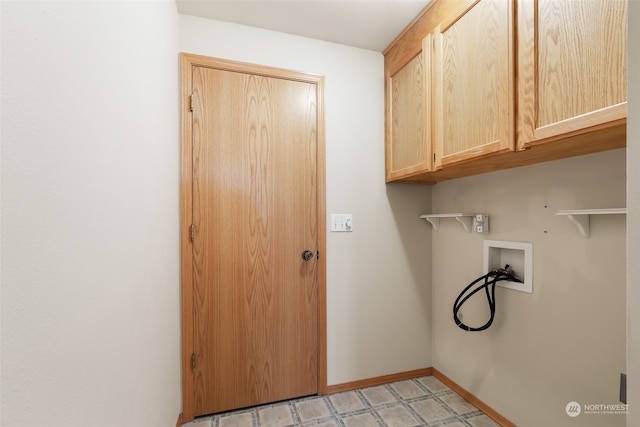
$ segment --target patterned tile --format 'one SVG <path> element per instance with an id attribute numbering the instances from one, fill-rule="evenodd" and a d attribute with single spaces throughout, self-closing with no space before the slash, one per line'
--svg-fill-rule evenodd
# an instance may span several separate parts
<path id="1" fill-rule="evenodd" d="M 218 427 L 245 427 L 253 425 L 253 416 L 251 412 L 244 412 L 240 413 L 233 413 L 225 416 L 221 416 L 218 420 Z"/>
<path id="2" fill-rule="evenodd" d="M 400 427 L 411 427 L 420 426 L 423 424 L 401 404 L 398 404 L 394 406 L 377 410 L 378 413 L 387 426 Z"/>
<path id="3" fill-rule="evenodd" d="M 374 406 L 391 403 L 397 401 L 396 397 L 388 390 L 386 386 L 378 386 L 360 390 L 364 396 L 371 405 Z"/>
<path id="4" fill-rule="evenodd" d="M 500 427 L 500 425 L 487 416 L 485 415 L 481 415 L 476 417 L 468 418 L 467 420 L 472 426 L 477 427 Z"/>
<path id="5" fill-rule="evenodd" d="M 461 427 L 500 427 L 495 422 L 434 377 L 429 376 L 411 380 L 399 381 L 394 383 L 326 396 L 309 397 L 200 418 L 181 427 L 329 427 Z"/>
<path id="6" fill-rule="evenodd" d="M 302 401 L 295 404 L 299 417 L 302 422 L 326 418 L 331 415 L 329 410 L 323 398 L 317 398 Z"/>
<path id="7" fill-rule="evenodd" d="M 423 377 L 416 379 L 418 381 L 433 393 L 437 393 L 450 390 L 448 387 L 436 378 L 432 376 L 426 376 L 428 377 Z"/>
<path id="8" fill-rule="evenodd" d="M 410 405 L 420 416 L 424 421 L 429 422 L 433 422 L 447 419 L 452 417 L 452 414 L 446 410 L 445 406 L 433 398 L 429 398 L 412 403 Z"/>
<path id="9" fill-rule="evenodd" d="M 198 419 L 200 420 L 195 420 L 191 422 L 182 425 L 182 427 L 211 427 L 211 419 Z"/>
<path id="10" fill-rule="evenodd" d="M 341 427 L 343 426 L 338 419 L 328 419 L 330 420 L 319 421 L 315 421 L 303 424 L 302 423 L 302 427 Z"/>
<path id="11" fill-rule="evenodd" d="M 331 419 L 320 421 L 309 421 L 308 423 L 300 424 L 303 427 L 344 427 L 344 423 L 343 425 L 338 418 L 329 418 Z"/>
<path id="12" fill-rule="evenodd" d="M 417 383 L 411 380 L 405 380 L 407 381 L 402 381 L 391 384 L 391 386 L 402 398 L 406 400 L 426 395 L 427 393 L 421 388 L 417 384 Z"/>
<path id="13" fill-rule="evenodd" d="M 294 420 L 288 404 L 282 404 L 276 406 L 264 408 L 258 411 L 259 426 L 263 427 L 282 427 L 294 424 Z"/>
<path id="14" fill-rule="evenodd" d="M 341 414 L 355 411 L 363 409 L 365 407 L 362 401 L 354 391 L 347 392 L 331 395 L 330 399 L 336 411 Z"/>
<path id="15" fill-rule="evenodd" d="M 347 416 L 343 417 L 342 420 L 346 427 L 366 427 L 379 426 L 378 422 L 372 413 L 368 412 L 359 415 Z"/>
<path id="16" fill-rule="evenodd" d="M 453 409 L 456 413 L 461 415 L 470 413 L 479 410 L 474 406 L 465 400 L 460 396 L 456 394 L 450 394 L 439 397 L 448 407 Z"/>

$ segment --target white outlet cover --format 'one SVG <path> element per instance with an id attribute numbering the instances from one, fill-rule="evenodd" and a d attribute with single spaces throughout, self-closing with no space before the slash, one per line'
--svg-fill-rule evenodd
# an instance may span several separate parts
<path id="1" fill-rule="evenodd" d="M 353 231 L 353 221 L 352 214 L 331 214 L 331 232 L 349 232 Z"/>

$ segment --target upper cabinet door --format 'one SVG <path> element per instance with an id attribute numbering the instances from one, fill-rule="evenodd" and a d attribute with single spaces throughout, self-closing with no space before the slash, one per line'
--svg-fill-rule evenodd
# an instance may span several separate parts
<path id="1" fill-rule="evenodd" d="M 436 159 L 435 166 L 440 168 L 493 154 L 514 150 L 514 65 L 513 42 L 513 5 L 511 0 L 479 0 L 461 15 L 446 26 L 436 28 L 434 35 L 434 132 Z"/>
<path id="2" fill-rule="evenodd" d="M 430 96 L 430 49 L 424 49 L 425 44 L 430 42 L 431 38 L 427 37 L 423 42 L 423 48 L 421 52 L 398 70 L 395 74 L 389 76 L 386 82 L 387 90 L 386 133 L 386 181 L 391 181 L 410 176 L 417 173 L 431 171 L 431 161 Z"/>
<path id="3" fill-rule="evenodd" d="M 627 66 L 626 62 L 627 42 L 627 0 L 523 0 L 518 3 L 518 109 L 517 128 L 519 149 L 570 136 L 624 123 L 626 119 Z"/>

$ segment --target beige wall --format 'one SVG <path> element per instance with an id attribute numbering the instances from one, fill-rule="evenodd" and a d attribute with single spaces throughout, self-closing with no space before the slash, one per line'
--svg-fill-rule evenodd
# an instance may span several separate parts
<path id="1" fill-rule="evenodd" d="M 223 22 L 180 15 L 180 51 L 325 75 L 326 145 L 326 200 L 328 221 L 331 213 L 353 213 L 353 233 L 327 233 L 327 300 L 328 382 L 331 385 L 432 366 L 431 345 L 430 230 L 418 217 L 431 209 L 430 186 L 384 185 L 384 105 L 383 56 L 376 52 Z"/>
<path id="2" fill-rule="evenodd" d="M 624 215 L 591 217 L 591 238 L 584 239 L 568 219 L 554 215 L 557 210 L 567 209 L 625 207 L 625 150 L 607 152 L 438 183 L 433 189 L 433 212 L 484 212 L 489 214 L 491 233 L 486 236 L 465 233 L 456 221 L 442 222 L 440 231 L 433 233 L 433 364 L 438 369 L 512 421 L 521 426 L 621 426 L 625 424 L 625 416 L 587 415 L 569 418 L 564 411 L 568 402 L 618 404 L 618 375 L 625 370 L 625 245 L 626 221 Z M 484 239 L 533 242 L 533 295 L 498 287 L 496 321 L 486 332 L 470 333 L 457 329 L 452 318 L 452 304 L 459 292 L 482 272 L 482 243 Z M 464 314 L 464 321 L 485 323 L 480 319 L 488 312 L 480 295 Z"/>

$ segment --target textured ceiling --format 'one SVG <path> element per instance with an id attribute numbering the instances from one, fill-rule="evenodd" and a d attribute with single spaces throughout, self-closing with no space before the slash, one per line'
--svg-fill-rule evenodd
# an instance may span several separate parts
<path id="1" fill-rule="evenodd" d="M 176 0 L 179 14 L 195 16 L 229 22 L 333 42 L 376 51 L 383 51 L 397 36 L 428 4 L 430 0 L 292 0 L 284 1 L 262 0 Z"/>

